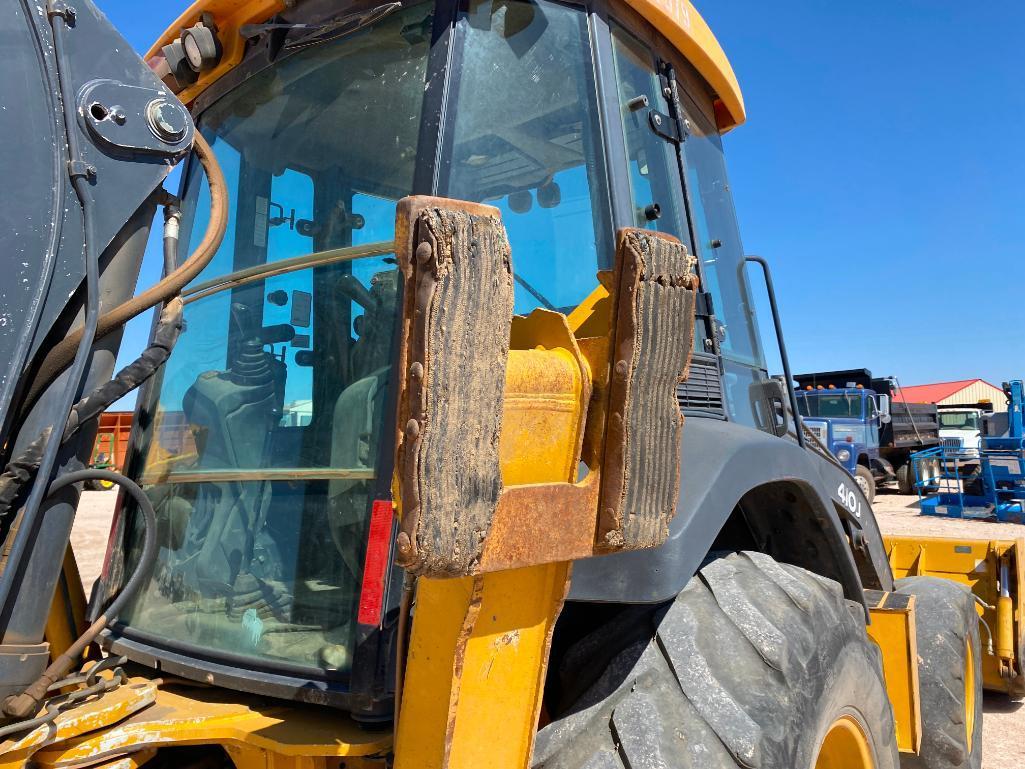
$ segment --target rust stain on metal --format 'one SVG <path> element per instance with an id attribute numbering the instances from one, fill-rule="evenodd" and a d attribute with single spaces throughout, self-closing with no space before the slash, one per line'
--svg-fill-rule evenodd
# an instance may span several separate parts
<path id="1" fill-rule="evenodd" d="M 502 396 L 512 310 L 511 255 L 498 210 L 490 206 L 428 197 L 410 197 L 399 202 L 396 223 L 396 249 L 405 283 L 399 362 L 398 433 L 395 464 L 400 490 L 401 528 L 409 543 L 398 555 L 399 563 L 415 573 L 437 576 L 458 576 L 475 572 L 501 489 L 498 450 Z"/>
<path id="2" fill-rule="evenodd" d="M 500 499 L 493 522 L 491 535 L 486 543 L 480 567 L 483 572 L 497 571 L 531 565 L 578 559 L 592 555 L 593 551 L 598 492 L 597 476 L 592 472 L 581 484 L 559 483 L 507 487 Z"/>

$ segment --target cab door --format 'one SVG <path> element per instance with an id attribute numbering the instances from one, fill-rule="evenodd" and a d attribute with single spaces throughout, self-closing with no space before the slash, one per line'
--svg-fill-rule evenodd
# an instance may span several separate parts
<path id="1" fill-rule="evenodd" d="M 609 20 L 615 109 L 619 114 L 625 159 L 609 159 L 614 168 L 628 167 L 627 185 L 618 184 L 617 226 L 638 226 L 678 236 L 698 258 L 698 272 L 701 283 L 691 376 L 679 393 L 684 412 L 730 419 L 780 435 L 785 424 L 785 389 L 767 376 L 754 310 L 744 272 L 744 254 L 731 198 L 722 150 L 709 96 L 706 109 L 690 93 L 706 94 L 685 63 L 677 62 L 653 31 L 633 18 L 627 8 L 613 9 L 631 27 Z M 617 136 L 610 136 L 611 154 L 615 153 Z"/>

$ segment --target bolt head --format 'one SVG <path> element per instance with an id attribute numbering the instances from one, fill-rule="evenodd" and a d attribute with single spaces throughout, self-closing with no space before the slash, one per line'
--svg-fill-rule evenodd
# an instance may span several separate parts
<path id="1" fill-rule="evenodd" d="M 147 119 L 151 130 L 160 140 L 166 143 L 175 144 L 183 140 L 188 131 L 189 123 L 188 116 L 183 107 L 165 99 L 156 99 L 147 106 Z"/>

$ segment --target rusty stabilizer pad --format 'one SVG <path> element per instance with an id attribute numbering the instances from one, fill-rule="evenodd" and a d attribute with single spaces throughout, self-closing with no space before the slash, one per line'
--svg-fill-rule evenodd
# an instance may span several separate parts
<path id="1" fill-rule="evenodd" d="M 415 196 L 399 203 L 396 233 L 397 251 L 405 279 L 403 330 L 400 364 L 405 374 L 398 404 L 399 443 L 396 467 L 399 472 L 402 520 L 396 548 L 398 562 L 414 573 L 432 576 L 458 576 L 476 572 L 502 489 L 499 444 L 513 303 L 513 285 L 510 248 L 498 211 L 490 206 Z"/>
<path id="2" fill-rule="evenodd" d="M 622 229 L 617 237 L 615 336 L 606 444 L 603 472 L 597 547 L 604 550 L 653 548 L 665 541 L 678 501 L 680 476 L 679 467 L 683 418 L 676 396 L 677 385 L 686 379 L 692 350 L 695 318 L 695 259 L 677 239 L 642 229 Z"/>

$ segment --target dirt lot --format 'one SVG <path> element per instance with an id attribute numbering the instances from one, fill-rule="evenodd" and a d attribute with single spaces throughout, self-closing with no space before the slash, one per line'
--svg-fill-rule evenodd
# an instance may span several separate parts
<path id="1" fill-rule="evenodd" d="M 1025 525 L 999 524 L 976 521 L 963 521 L 920 516 L 917 509 L 917 497 L 880 494 L 873 506 L 884 533 L 1007 539 L 1025 536 Z M 985 713 L 983 730 L 984 752 L 983 769 L 1020 769 L 1025 766 L 1025 703 L 1010 703 L 1005 697 L 987 695 L 984 704 Z M 87 594 L 92 583 L 99 574 L 105 552 L 116 491 L 102 492 L 85 492 L 72 537 Z"/>

